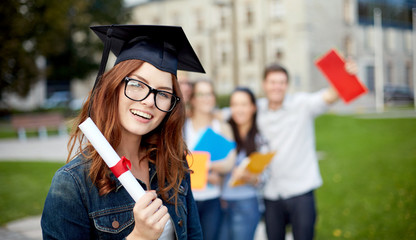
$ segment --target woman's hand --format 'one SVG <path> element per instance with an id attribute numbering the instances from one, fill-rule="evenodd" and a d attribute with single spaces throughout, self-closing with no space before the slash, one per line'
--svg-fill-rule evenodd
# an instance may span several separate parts
<path id="1" fill-rule="evenodd" d="M 157 198 L 157 194 L 153 191 L 149 191 L 139 199 L 139 201 L 134 205 L 133 211 L 135 222 L 135 226 L 133 230 L 130 234 L 126 239 L 128 240 L 139 239 L 158 239 L 162 233 L 166 224 L 170 217 L 167 209 L 162 203 L 161 199 Z"/>
<path id="2" fill-rule="evenodd" d="M 348 57 L 345 62 L 345 69 L 348 73 L 352 75 L 356 75 L 358 72 L 358 67 L 356 62 L 350 57 Z"/>
<path id="3" fill-rule="evenodd" d="M 213 185 L 220 185 L 222 181 L 222 177 L 221 176 L 218 172 L 214 171 L 209 171 L 207 179 L 208 183 L 209 183 Z"/>
<path id="4" fill-rule="evenodd" d="M 258 182 L 258 176 L 257 174 L 253 174 L 248 171 L 244 168 L 240 166 L 236 168 L 235 168 L 232 173 L 231 179 L 233 179 L 237 181 L 240 180 L 244 182 L 252 185 L 256 185 Z"/>

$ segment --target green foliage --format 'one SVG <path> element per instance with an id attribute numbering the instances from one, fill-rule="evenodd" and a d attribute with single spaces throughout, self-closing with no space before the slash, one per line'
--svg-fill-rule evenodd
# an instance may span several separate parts
<path id="1" fill-rule="evenodd" d="M 1 54 L 0 61 L 0 72 L 2 81 L 0 81 L 0 94 L 7 90 L 18 93 L 23 96 L 27 94 L 31 85 L 37 81 L 40 76 L 44 75 L 48 80 L 58 82 L 67 82 L 74 78 L 83 78 L 91 71 L 98 67 L 94 57 L 101 44 L 98 38 L 92 36 L 89 26 L 96 24 L 103 24 L 124 23 L 129 17 L 125 8 L 124 10 L 122 0 L 114 0 L 110 1 L 100 0 L 3 0 L 0 6 L 0 24 L 2 31 L 0 38 L 0 50 Z M 37 66 L 40 55 L 46 59 L 46 71 L 41 73 Z"/>
<path id="2" fill-rule="evenodd" d="M 317 191 L 318 211 L 317 239 L 414 239 L 416 235 L 416 139 L 416 119 L 362 119 L 327 115 L 317 119 L 316 126 L 318 150 L 324 152 L 323 160 L 319 162 L 324 182 L 323 186 Z"/>
<path id="3" fill-rule="evenodd" d="M 228 94 L 225 94 L 227 95 L 221 95 L 217 96 L 216 100 L 217 102 L 217 106 L 220 108 L 229 107 L 230 96 L 232 95 Z"/>
<path id="4" fill-rule="evenodd" d="M 43 208 L 44 202 L 51 183 L 51 180 L 56 170 L 63 166 L 63 163 L 37 162 L 0 162 L 0 181 L 3 183 L 0 189 L 0 213 L 0 226 L 12 220 L 25 217 L 32 215 L 37 215 L 41 213 Z"/>

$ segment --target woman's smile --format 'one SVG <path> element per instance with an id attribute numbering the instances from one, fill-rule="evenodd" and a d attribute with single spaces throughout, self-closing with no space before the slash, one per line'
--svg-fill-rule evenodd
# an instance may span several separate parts
<path id="1" fill-rule="evenodd" d="M 142 118 L 146 120 L 151 120 L 153 117 L 154 116 L 146 112 L 140 110 L 134 109 L 130 109 L 130 112 L 135 116 Z"/>

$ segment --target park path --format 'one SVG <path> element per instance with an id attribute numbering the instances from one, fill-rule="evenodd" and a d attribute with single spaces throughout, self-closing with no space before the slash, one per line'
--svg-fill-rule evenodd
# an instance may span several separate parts
<path id="1" fill-rule="evenodd" d="M 29 161 L 50 161 L 65 162 L 68 152 L 67 147 L 68 137 L 51 136 L 46 139 L 29 138 L 25 141 L 19 141 L 18 139 L 14 139 L 0 140 L 0 161 L 10 160 L 17 161 L 22 161 L 20 160 Z"/>

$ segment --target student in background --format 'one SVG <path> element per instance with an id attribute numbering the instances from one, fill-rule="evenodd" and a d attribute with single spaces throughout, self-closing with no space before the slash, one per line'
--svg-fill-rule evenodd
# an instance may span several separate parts
<path id="1" fill-rule="evenodd" d="M 186 113 L 188 117 L 190 109 L 190 105 L 189 101 L 191 96 L 192 90 L 192 84 L 189 79 L 188 73 L 184 71 L 178 71 L 177 77 L 181 92 L 182 92 L 182 99 L 180 99 L 184 102 L 186 109 Z"/>
<path id="2" fill-rule="evenodd" d="M 228 174 L 225 178 L 221 196 L 223 208 L 223 212 L 222 225 L 219 239 L 224 240 L 253 240 L 255 231 L 261 215 L 259 208 L 259 176 L 251 174 L 245 171 L 239 166 L 251 153 L 265 151 L 267 150 L 267 145 L 265 140 L 260 134 L 257 128 L 256 120 L 257 110 L 255 97 L 251 90 L 247 88 L 239 87 L 232 92 L 230 99 L 230 107 L 231 117 L 229 120 L 237 146 L 237 157 L 232 173 Z M 230 185 L 230 178 L 243 180 L 246 184 L 233 187 Z"/>
<path id="3" fill-rule="evenodd" d="M 223 136 L 229 140 L 233 140 L 233 136 L 231 128 L 227 123 L 216 119 L 213 114 L 216 103 L 216 99 L 211 81 L 200 80 L 193 84 L 190 102 L 191 109 L 190 116 L 185 122 L 184 131 L 185 139 L 189 149 L 193 151 L 203 133 L 210 127 L 215 132 Z M 194 197 L 196 201 L 204 238 L 206 240 L 217 240 L 218 238 L 221 216 L 220 196 L 221 192 L 221 175 L 229 172 L 234 165 L 235 159 L 235 152 L 233 149 L 225 159 L 215 161 L 210 163 L 210 170 L 208 176 L 208 186 L 203 190 L 193 190 Z"/>
<path id="4" fill-rule="evenodd" d="M 265 69 L 264 74 L 263 87 L 266 97 L 258 100 L 258 126 L 262 134 L 268 141 L 272 151 L 278 151 L 270 165 L 268 173 L 269 178 L 265 182 L 264 192 L 266 232 L 269 240 L 285 240 L 286 226 L 290 225 L 295 239 L 302 239 L 309 240 L 313 239 L 316 216 L 316 211 L 314 190 L 323 184 L 319 169 L 318 160 L 315 148 L 315 140 L 314 121 L 316 117 L 326 112 L 329 106 L 338 99 L 338 93 L 332 88 L 324 89 L 314 93 L 298 93 L 291 95 L 287 94 L 289 83 L 289 74 L 283 66 L 276 64 L 272 64 Z M 357 70 L 356 65 L 353 61 L 348 61 L 345 67 L 350 74 L 355 74 Z"/>

